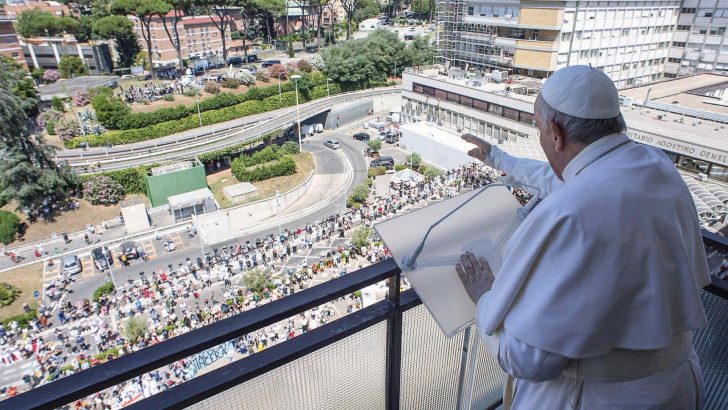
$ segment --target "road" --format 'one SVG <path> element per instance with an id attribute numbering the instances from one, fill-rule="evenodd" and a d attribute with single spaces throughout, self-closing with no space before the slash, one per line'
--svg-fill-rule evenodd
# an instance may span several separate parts
<path id="1" fill-rule="evenodd" d="M 58 151 L 55 158 L 60 161 L 67 161 L 72 168 L 82 173 L 86 173 L 127 168 L 138 165 L 190 157 L 206 152 L 249 140 L 272 130 L 290 127 L 296 123 L 296 107 L 289 108 L 238 119 L 219 124 L 203 127 L 148 141 L 110 148 L 100 147 L 90 148 L 86 150 L 78 149 Z M 301 122 L 315 115 L 329 110 L 334 106 L 358 99 L 401 92 L 398 87 L 391 87 L 340 94 L 299 105 Z M 98 167 L 92 170 L 87 167 L 97 163 Z"/>
<path id="2" fill-rule="evenodd" d="M 117 261 L 112 269 L 113 277 L 117 284 L 125 283 L 129 280 L 138 279 L 142 272 L 146 275 L 158 269 L 167 270 L 170 263 L 175 269 L 188 258 L 193 260 L 211 251 L 209 245 L 201 244 L 199 235 L 194 238 L 188 238 L 185 228 L 171 236 L 178 249 L 170 253 L 163 250 L 163 241 L 158 241 L 153 237 L 144 238 L 137 241 L 151 257 L 147 262 L 139 260 L 131 261 L 130 267 L 121 267 Z M 322 145 L 322 140 L 336 137 L 341 143 L 342 149 L 350 161 L 354 173 L 351 185 L 347 189 L 347 197 L 352 188 L 366 179 L 368 166 L 363 154 L 366 144 L 351 137 L 352 132 L 332 131 L 312 137 L 309 144 L 304 145 L 304 150 L 314 153 L 317 159 L 317 172 L 328 174 L 344 172 L 345 166 L 340 155 Z M 92 269 L 90 273 L 80 275 L 72 287 L 71 301 L 86 298 L 91 298 L 93 291 L 105 282 L 107 276 Z M 280 229 L 293 229 L 326 217 L 342 210 L 345 206 L 345 196 L 340 195 L 334 202 L 320 210 L 301 217 L 289 223 L 282 225 Z M 254 241 L 267 235 L 278 233 L 278 227 L 274 226 L 236 239 L 215 245 L 219 249 L 239 242 Z M 90 256 L 81 255 L 82 265 L 91 266 Z"/>

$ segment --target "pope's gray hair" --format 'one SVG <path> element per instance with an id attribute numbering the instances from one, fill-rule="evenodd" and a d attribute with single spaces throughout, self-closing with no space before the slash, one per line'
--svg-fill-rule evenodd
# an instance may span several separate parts
<path id="1" fill-rule="evenodd" d="M 536 100 L 534 108 L 536 116 L 540 116 L 542 120 L 546 123 L 553 121 L 558 124 L 561 129 L 571 141 L 585 144 L 589 144 L 605 136 L 626 130 L 626 124 L 621 113 L 615 117 L 606 119 L 588 119 L 576 117 L 566 114 L 555 109 L 548 104 L 543 97 L 539 94 Z"/>

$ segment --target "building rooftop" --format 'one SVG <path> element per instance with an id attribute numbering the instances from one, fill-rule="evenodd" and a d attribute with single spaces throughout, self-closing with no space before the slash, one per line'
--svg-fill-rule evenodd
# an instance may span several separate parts
<path id="1" fill-rule="evenodd" d="M 707 95 L 716 91 L 728 89 L 728 76 L 709 74 L 700 74 L 692 76 L 679 78 L 621 90 L 620 95 L 640 101 L 645 100 L 649 91 L 649 101 L 657 101 L 662 103 L 678 105 L 683 107 L 713 112 L 728 115 L 728 100 L 725 99 L 728 93 L 723 91 L 723 99 Z"/>
<path id="2" fill-rule="evenodd" d="M 167 164 L 157 167 L 150 169 L 149 174 L 153 176 L 161 175 L 181 170 L 186 169 L 192 168 L 195 164 L 191 161 L 181 161 Z"/>
<path id="3" fill-rule="evenodd" d="M 70 79 L 66 79 L 60 80 L 52 84 L 42 85 L 37 88 L 41 101 L 50 101 L 55 96 L 62 98 L 69 98 L 74 92 L 102 86 L 115 87 L 118 83 L 119 77 L 115 76 L 81 76 Z"/>

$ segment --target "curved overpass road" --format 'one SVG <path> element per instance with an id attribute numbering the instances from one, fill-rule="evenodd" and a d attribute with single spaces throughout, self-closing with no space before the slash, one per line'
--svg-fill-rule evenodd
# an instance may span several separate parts
<path id="1" fill-rule="evenodd" d="M 274 129 L 291 126 L 296 123 L 296 111 L 295 106 L 270 112 L 242 118 L 222 123 L 195 129 L 157 139 L 108 149 L 101 147 L 91 148 L 85 151 L 80 149 L 58 151 L 56 158 L 60 161 L 67 161 L 72 168 L 82 173 L 121 169 L 138 165 L 191 157 L 195 155 L 252 139 Z M 398 87 L 391 87 L 341 94 L 313 101 L 299 106 L 301 121 L 323 112 L 330 110 L 333 106 L 360 99 L 401 92 Z M 92 171 L 87 168 L 92 164 L 101 164 Z"/>

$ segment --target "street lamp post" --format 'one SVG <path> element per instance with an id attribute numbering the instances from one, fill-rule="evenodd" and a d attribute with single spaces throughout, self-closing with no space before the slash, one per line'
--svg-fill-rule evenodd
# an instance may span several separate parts
<path id="1" fill-rule="evenodd" d="M 201 113 L 200 109 L 198 96 L 199 90 L 199 89 L 196 83 L 195 86 L 195 97 L 197 108 L 199 123 L 200 127 L 202 127 Z"/>
<path id="2" fill-rule="evenodd" d="M 281 81 L 281 77 L 284 75 L 286 75 L 285 71 L 284 73 L 280 73 L 278 76 L 279 82 L 278 81 L 279 89 L 279 105 L 283 106 L 282 105 L 282 96 Z"/>
<path id="3" fill-rule="evenodd" d="M 326 79 L 327 83 L 326 81 L 327 91 L 327 97 L 330 97 L 330 95 L 329 82 L 331 81 L 333 81 L 329 78 Z"/>
<path id="4" fill-rule="evenodd" d="M 302 78 L 301 76 L 296 74 L 296 75 L 291 76 L 292 80 L 293 78 L 295 83 L 296 101 L 296 105 L 297 125 L 298 135 L 299 147 L 299 151 L 302 151 L 301 130 L 300 118 L 299 105 L 299 99 L 298 92 L 297 83 L 300 78 Z"/>
<path id="5" fill-rule="evenodd" d="M 104 262 L 107 266 L 108 272 L 110 276 L 115 289 L 118 289 L 118 286 L 115 280 L 115 279 L 114 275 L 112 271 L 111 264 L 108 260 L 109 256 L 107 252 L 106 247 L 102 247 L 102 254 L 104 257 Z"/>
<path id="6" fill-rule="evenodd" d="M 394 79 L 396 83 L 397 75 L 397 60 L 395 56 L 394 63 Z"/>

